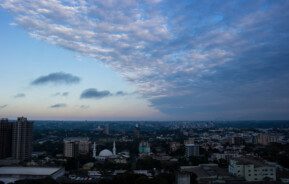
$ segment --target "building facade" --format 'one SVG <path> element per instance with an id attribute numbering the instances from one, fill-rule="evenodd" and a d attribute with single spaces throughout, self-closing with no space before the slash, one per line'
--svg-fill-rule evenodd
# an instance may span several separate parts
<path id="1" fill-rule="evenodd" d="M 27 118 L 21 117 L 20 116 L 14 124 L 13 122 L 12 129 L 12 157 L 18 160 L 26 160 L 31 158 L 32 152 L 32 138 L 33 126 L 33 122 L 28 121 Z"/>
<path id="2" fill-rule="evenodd" d="M 146 142 L 142 141 L 141 143 L 140 141 L 139 148 L 139 154 L 148 155 L 149 155 L 151 151 L 150 150 L 150 146 L 148 142 Z"/>
<path id="3" fill-rule="evenodd" d="M 0 122 L 0 159 L 7 158 L 7 157 L 11 157 L 12 147 L 12 123 L 7 120 L 9 119 L 1 119 Z"/>
<path id="4" fill-rule="evenodd" d="M 232 158 L 229 163 L 229 173 L 233 174 L 235 176 L 244 178 L 247 181 L 265 181 L 269 180 L 272 181 L 276 181 L 276 170 L 275 166 L 272 166 L 267 164 L 262 160 L 258 158 L 248 157 L 240 157 L 238 158 Z"/>
<path id="5" fill-rule="evenodd" d="M 186 157 L 197 156 L 199 156 L 199 145 L 193 144 L 185 144 L 185 149 Z"/>
<path id="6" fill-rule="evenodd" d="M 88 155 L 90 150 L 90 143 L 89 138 L 84 138 L 72 137 L 73 138 L 68 138 L 64 139 L 64 156 L 70 158 L 74 158 L 80 155 Z"/>

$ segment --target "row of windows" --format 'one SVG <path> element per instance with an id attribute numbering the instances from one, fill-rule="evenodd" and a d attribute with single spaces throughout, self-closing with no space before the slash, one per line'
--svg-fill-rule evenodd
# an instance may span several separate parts
<path id="1" fill-rule="evenodd" d="M 268 171 L 268 169 L 262 169 L 262 171 Z M 253 170 L 256 172 L 259 170 L 255 169 Z M 273 169 L 270 169 L 270 171 L 273 171 Z M 248 170 L 248 172 L 251 172 L 251 170 Z"/>

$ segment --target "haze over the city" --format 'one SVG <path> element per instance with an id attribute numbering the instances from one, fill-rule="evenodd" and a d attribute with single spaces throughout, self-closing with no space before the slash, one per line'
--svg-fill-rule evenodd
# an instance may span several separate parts
<path id="1" fill-rule="evenodd" d="M 207 1 L 125 0 L 121 1 L 107 0 L 47 0 L 43 1 L 23 0 L 0 0 L 0 7 L 0 117 L 14 118 L 18 116 L 26 116 L 30 119 L 87 120 L 284 120 L 289 118 L 289 1 L 252 1 L 248 0 L 232 1 Z"/>

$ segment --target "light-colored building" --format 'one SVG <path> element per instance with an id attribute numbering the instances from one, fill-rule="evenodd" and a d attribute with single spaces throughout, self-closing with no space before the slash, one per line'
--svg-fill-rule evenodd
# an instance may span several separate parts
<path id="1" fill-rule="evenodd" d="M 89 138 L 85 137 L 71 137 L 73 138 L 68 138 L 64 139 L 64 156 L 69 158 L 76 157 L 80 154 L 81 155 L 88 155 L 89 153 L 90 147 L 90 143 Z"/>
<path id="2" fill-rule="evenodd" d="M 199 145 L 193 144 L 185 144 L 185 149 L 186 157 L 197 156 L 199 156 Z"/>
<path id="3" fill-rule="evenodd" d="M 148 142 L 146 142 L 142 141 L 141 143 L 140 141 L 139 148 L 139 154 L 149 155 L 150 153 L 150 146 Z"/>
<path id="4" fill-rule="evenodd" d="M 57 167 L 53 168 L 47 167 L 0 167 L 0 181 L 2 181 L 5 183 L 12 183 L 18 180 L 27 179 L 40 179 L 48 177 L 53 177 L 51 178 L 56 179 L 64 175 L 66 173 L 65 172 L 64 168 Z"/>
<path id="5" fill-rule="evenodd" d="M 267 180 L 276 181 L 276 167 L 268 164 L 263 160 L 259 158 L 251 157 L 241 157 L 237 158 L 234 158 L 230 159 L 229 168 L 229 173 L 230 173 L 238 177 L 242 177 L 243 178 L 247 181 L 262 181 Z"/>
<path id="6" fill-rule="evenodd" d="M 100 151 L 99 155 L 95 157 L 95 159 L 100 160 L 104 160 L 102 161 L 109 159 L 114 159 L 118 158 L 118 157 L 116 153 L 116 145 L 114 140 L 113 145 L 113 149 L 112 147 L 113 152 L 109 151 L 111 150 L 105 149 L 101 151 Z"/>

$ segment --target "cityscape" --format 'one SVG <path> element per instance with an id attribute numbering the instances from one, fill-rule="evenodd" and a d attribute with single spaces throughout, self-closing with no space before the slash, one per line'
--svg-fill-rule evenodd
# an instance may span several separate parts
<path id="1" fill-rule="evenodd" d="M 184 122 L 122 121 L 118 122 L 98 121 L 93 122 L 87 121 L 80 122 L 42 121 L 33 122 L 24 117 L 20 117 L 15 121 L 2 118 L 0 126 L 1 133 L 0 146 L 0 180 L 5 183 L 62 183 L 66 184 L 73 183 L 146 183 L 182 184 L 201 183 L 287 183 L 289 179 L 289 122 L 285 121 L 219 122 L 203 122 Z"/>
<path id="2" fill-rule="evenodd" d="M 0 184 L 289 184 L 289 0 L 84 0 L 0 0 Z"/>

